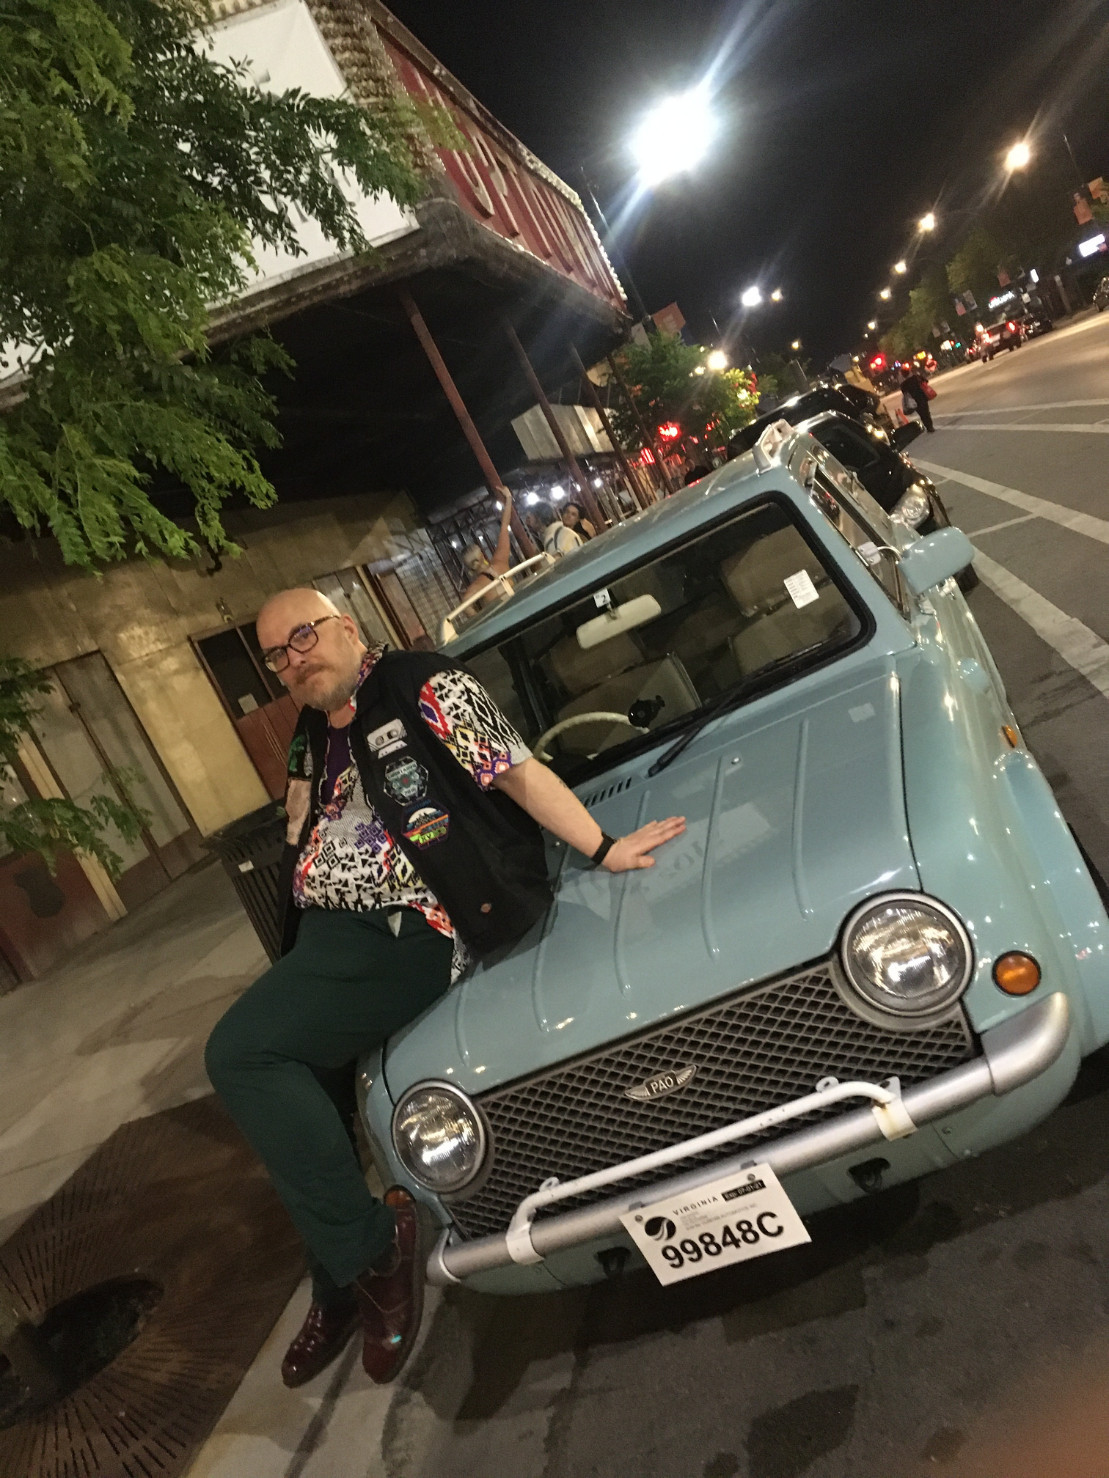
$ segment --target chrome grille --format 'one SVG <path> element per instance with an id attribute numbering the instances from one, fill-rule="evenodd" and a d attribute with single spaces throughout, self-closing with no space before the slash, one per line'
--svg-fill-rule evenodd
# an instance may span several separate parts
<path id="1" fill-rule="evenodd" d="M 573 1060 L 476 1098 L 492 1134 L 491 1167 L 472 1195 L 452 1202 L 451 1214 L 463 1236 L 476 1237 L 504 1230 L 520 1200 L 551 1175 L 568 1180 L 673 1144 L 810 1093 L 821 1078 L 882 1080 L 895 1075 L 908 1087 L 971 1059 L 976 1050 L 960 1007 L 939 1023 L 917 1030 L 888 1030 L 858 1017 L 833 984 L 830 964 L 826 961 L 622 1040 L 601 1052 Z M 693 1064 L 697 1070 L 685 1088 L 645 1103 L 630 1100 L 626 1091 L 654 1076 Z M 702 1161 L 717 1160 L 783 1131 L 772 1130 L 638 1178 L 638 1183 L 658 1181 Z M 553 1214 L 596 1201 L 637 1184 L 631 1179 L 596 1193 L 560 1203 Z M 789 1129 L 858 1107 L 854 1103 L 791 1121 Z"/>

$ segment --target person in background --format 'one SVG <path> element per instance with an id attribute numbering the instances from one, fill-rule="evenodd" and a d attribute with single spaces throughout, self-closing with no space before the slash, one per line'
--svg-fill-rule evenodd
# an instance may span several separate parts
<path id="1" fill-rule="evenodd" d="M 568 528 L 579 534 L 584 541 L 588 541 L 596 536 L 597 530 L 593 525 L 584 515 L 584 511 L 580 504 L 572 501 L 567 503 L 562 513 L 562 522 Z"/>
<path id="2" fill-rule="evenodd" d="M 510 490 L 502 486 L 497 490 L 504 502 L 498 539 L 492 558 L 488 558 L 478 544 L 469 545 L 462 553 L 462 565 L 471 579 L 460 595 L 463 601 L 480 590 L 488 590 L 490 598 L 474 602 L 477 607 L 488 604 L 496 594 L 495 583 L 497 577 L 507 572 L 511 564 L 510 522 L 512 511 L 512 496 Z"/>
<path id="3" fill-rule="evenodd" d="M 558 516 L 549 502 L 541 501 L 534 504 L 532 527 L 539 530 L 541 546 L 545 552 L 556 557 L 561 557 L 581 547 L 584 541 L 580 533 L 565 524 Z"/>
<path id="4" fill-rule="evenodd" d="M 927 433 L 933 433 L 934 429 L 929 402 L 930 397 L 926 393 L 927 380 L 923 375 L 907 366 L 902 368 L 901 387 L 903 408 L 907 414 L 918 413 Z"/>

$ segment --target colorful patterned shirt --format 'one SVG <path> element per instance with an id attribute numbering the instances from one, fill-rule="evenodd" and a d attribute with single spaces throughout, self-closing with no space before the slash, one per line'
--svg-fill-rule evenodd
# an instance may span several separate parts
<path id="1" fill-rule="evenodd" d="M 291 764 L 291 773 L 320 787 L 321 812 L 300 854 L 294 877 L 294 901 L 298 907 L 363 910 L 404 906 L 419 909 L 431 926 L 454 940 L 453 981 L 469 963 L 466 951 L 446 911 L 385 827 L 364 793 L 354 763 L 350 761 L 347 731 L 328 727 L 329 750 L 322 777 L 312 777 L 310 754 L 303 750 Z M 495 777 L 532 756 L 530 750 L 475 678 L 456 670 L 434 674 L 420 690 L 419 707 L 425 724 L 482 789 L 489 789 Z M 359 686 L 371 670 L 381 651 L 370 651 L 362 664 Z M 335 777 L 333 746 L 340 745 L 347 763 Z"/>

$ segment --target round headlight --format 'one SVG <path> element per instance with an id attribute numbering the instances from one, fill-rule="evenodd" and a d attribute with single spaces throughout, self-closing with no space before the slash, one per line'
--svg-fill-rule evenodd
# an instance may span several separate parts
<path id="1" fill-rule="evenodd" d="M 897 1015 L 916 1016 L 935 1013 L 951 1005 L 963 992 L 971 974 L 972 954 L 969 938 L 959 919 L 943 905 L 915 894 L 891 896 L 864 906 L 850 918 L 843 934 L 842 957 L 847 977 L 865 1002 Z"/>
<path id="2" fill-rule="evenodd" d="M 486 1149 L 485 1131 L 476 1110 L 462 1092 L 446 1084 L 430 1083 L 415 1087 L 401 1099 L 393 1115 L 392 1137 L 399 1160 L 417 1182 L 436 1193 L 449 1193 L 459 1190 L 472 1180 L 480 1168 Z"/>
<path id="3" fill-rule="evenodd" d="M 891 516 L 898 521 L 911 527 L 916 528 L 924 521 L 931 509 L 930 499 L 925 491 L 918 485 L 914 484 L 898 501 L 894 507 Z"/>

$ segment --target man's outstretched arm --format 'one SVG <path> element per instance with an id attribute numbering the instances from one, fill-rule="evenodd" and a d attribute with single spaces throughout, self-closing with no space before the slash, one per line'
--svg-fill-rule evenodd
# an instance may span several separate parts
<path id="1" fill-rule="evenodd" d="M 601 827 L 574 793 L 544 763 L 530 757 L 497 776 L 491 783 L 512 799 L 540 825 L 588 857 L 596 852 L 604 838 Z M 613 873 L 654 866 L 655 860 L 650 854 L 654 849 L 685 831 L 685 817 L 672 817 L 649 823 L 615 842 L 600 866 Z"/>

